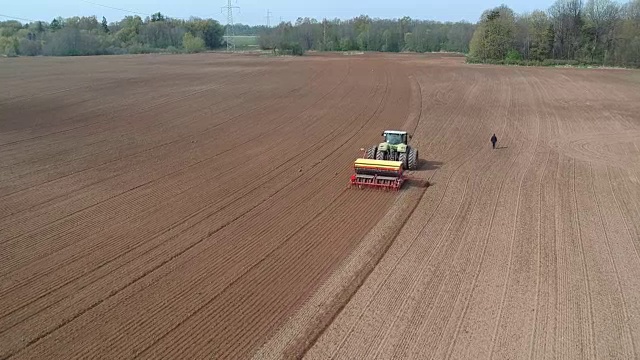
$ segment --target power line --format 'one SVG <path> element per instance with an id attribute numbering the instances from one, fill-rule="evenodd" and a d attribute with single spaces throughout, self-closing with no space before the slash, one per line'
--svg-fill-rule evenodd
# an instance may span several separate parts
<path id="1" fill-rule="evenodd" d="M 26 21 L 33 22 L 38 22 L 35 20 L 27 19 L 25 18 L 17 17 L 1 14 L 0 13 L 0 17 L 8 18 L 10 19 Z"/>
<path id="2" fill-rule="evenodd" d="M 116 10 L 125 12 L 139 15 L 152 16 L 153 14 L 135 11 L 122 8 L 114 7 L 97 3 L 91 1 L 85 0 L 79 0 L 81 1 L 90 4 L 102 7 Z M 180 19 L 188 19 L 191 17 L 182 17 L 166 16 L 167 18 Z"/>
<path id="3" fill-rule="evenodd" d="M 85 0 L 79 0 L 81 1 L 90 4 L 98 6 L 107 8 L 121 11 L 134 14 L 142 15 L 151 16 L 151 14 L 140 12 L 129 10 L 121 8 L 114 7 L 97 3 Z"/>
<path id="4" fill-rule="evenodd" d="M 270 27 L 270 22 L 271 14 L 272 14 L 269 9 L 267 9 L 267 13 L 266 17 L 267 21 L 267 27 Z"/>

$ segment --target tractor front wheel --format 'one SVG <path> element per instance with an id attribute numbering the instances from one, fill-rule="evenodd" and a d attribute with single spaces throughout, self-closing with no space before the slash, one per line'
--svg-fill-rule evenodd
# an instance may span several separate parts
<path id="1" fill-rule="evenodd" d="M 376 158 L 378 160 L 385 160 L 385 152 L 381 151 L 377 151 L 375 159 Z"/>

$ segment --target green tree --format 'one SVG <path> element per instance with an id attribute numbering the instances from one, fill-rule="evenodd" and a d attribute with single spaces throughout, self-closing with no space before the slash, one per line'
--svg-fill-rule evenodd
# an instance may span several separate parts
<path id="1" fill-rule="evenodd" d="M 445 36 L 445 40 L 443 48 L 444 50 L 449 51 L 465 53 L 469 53 L 469 44 L 474 32 L 475 27 L 473 24 L 466 22 L 458 22 L 456 23 L 451 23 L 448 31 Z"/>
<path id="2" fill-rule="evenodd" d="M 126 16 L 119 24 L 121 29 L 116 33 L 116 37 L 125 44 L 129 44 L 133 43 L 140 31 L 144 24 L 142 20 L 139 16 L 135 15 L 136 16 Z"/>
<path id="3" fill-rule="evenodd" d="M 16 56 L 18 53 L 19 48 L 18 50 L 19 44 L 18 39 L 15 37 L 0 37 L 0 54 L 10 56 Z"/>
<path id="4" fill-rule="evenodd" d="M 51 31 L 56 31 L 61 29 L 62 27 L 62 25 L 60 21 L 56 18 L 55 20 L 54 18 L 50 24 L 49 29 L 50 27 Z"/>
<path id="5" fill-rule="evenodd" d="M 22 56 L 34 56 L 42 54 L 42 46 L 40 41 L 29 39 L 23 39 L 25 38 L 19 40 L 18 47 L 18 53 Z"/>
<path id="6" fill-rule="evenodd" d="M 14 20 L 10 20 L 8 21 L 0 22 L 0 36 L 6 37 L 10 37 L 15 35 L 21 28 L 22 30 L 22 24 L 19 22 Z"/>
<path id="7" fill-rule="evenodd" d="M 40 33 L 44 33 L 46 31 L 42 21 L 37 21 L 36 23 L 36 27 L 35 27 L 37 32 Z"/>
<path id="8" fill-rule="evenodd" d="M 110 29 L 109 29 L 106 17 L 103 16 L 102 19 L 101 25 L 103 32 L 108 34 L 110 33 Z"/>
<path id="9" fill-rule="evenodd" d="M 158 21 L 145 24 L 140 30 L 138 40 L 142 43 L 147 45 L 152 48 L 161 49 L 167 48 L 169 46 L 180 47 L 182 43 L 184 35 L 187 31 L 181 22 L 175 22 L 172 20 L 168 20 L 164 21 Z"/>
<path id="10" fill-rule="evenodd" d="M 615 46 L 612 50 L 613 54 L 614 64 L 631 65 L 631 66 L 640 67 L 640 0 L 633 0 L 623 6 L 621 10 L 620 22 L 616 32 L 617 41 L 615 42 Z"/>
<path id="11" fill-rule="evenodd" d="M 192 34 L 188 32 L 184 34 L 182 44 L 186 52 L 191 53 L 196 53 L 201 52 L 205 50 L 205 41 L 201 38 L 193 36 Z"/>
<path id="12" fill-rule="evenodd" d="M 164 15 L 159 12 L 152 14 L 151 19 L 150 21 L 152 22 L 165 21 L 166 19 Z"/>
<path id="13" fill-rule="evenodd" d="M 65 19 L 64 22 L 65 26 L 73 27 L 80 30 L 97 32 L 100 26 L 96 16 L 82 17 L 75 16 Z"/>
<path id="14" fill-rule="evenodd" d="M 529 58 L 540 61 L 550 57 L 552 52 L 554 36 L 552 24 L 546 13 L 541 11 L 535 11 L 531 14 L 530 21 L 530 29 L 532 36 L 531 48 L 529 52 Z"/>
<path id="15" fill-rule="evenodd" d="M 271 48 L 275 44 L 283 42 L 297 42 L 305 49 L 311 49 L 331 51 L 339 50 L 344 51 L 356 50 L 373 51 L 398 51 L 407 50 L 423 52 L 443 50 L 468 52 L 469 45 L 475 26 L 469 23 L 445 23 L 415 20 L 408 17 L 397 19 L 373 19 L 365 15 L 348 20 L 330 20 L 324 19 L 320 22 L 307 18 L 300 18 L 284 32 L 282 26 L 269 29 L 262 29 L 259 34 L 259 42 L 262 48 Z"/>
<path id="16" fill-rule="evenodd" d="M 514 43 L 515 23 L 514 14 L 512 10 L 504 5 L 500 7 L 485 11 L 478 26 L 475 31 L 470 46 L 470 51 L 472 56 L 485 60 L 500 60 L 504 59 L 509 50 L 513 48 Z"/>
<path id="17" fill-rule="evenodd" d="M 212 49 L 220 47 L 223 41 L 224 27 L 218 22 L 212 19 L 191 18 L 185 25 L 188 31 L 194 36 L 203 39 L 207 48 Z"/>
<path id="18" fill-rule="evenodd" d="M 384 31 L 383 34 L 383 39 L 384 43 L 383 47 L 383 51 L 392 52 L 400 52 L 400 44 L 398 36 L 398 28 L 394 29 L 392 28 Z"/>
<path id="19" fill-rule="evenodd" d="M 104 54 L 105 50 L 101 45 L 99 39 L 94 35 L 80 30 L 75 27 L 69 26 L 48 35 L 43 46 L 42 51 L 43 55 L 62 56 L 97 55 Z"/>

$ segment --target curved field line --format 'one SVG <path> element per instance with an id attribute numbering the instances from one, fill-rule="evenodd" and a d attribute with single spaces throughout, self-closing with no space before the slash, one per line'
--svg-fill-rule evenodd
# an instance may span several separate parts
<path id="1" fill-rule="evenodd" d="M 638 279 L 640 256 L 637 195 L 638 171 L 631 160 L 640 153 L 631 133 L 637 130 L 637 114 L 619 98 L 636 101 L 635 84 L 621 79 L 609 83 L 606 71 L 588 72 L 570 69 L 498 69 L 457 65 L 453 61 L 401 58 L 373 54 L 336 60 L 325 54 L 301 59 L 253 59 L 233 68 L 238 75 L 254 66 L 279 61 L 274 75 L 261 77 L 249 107 L 221 109 L 210 120 L 201 108 L 218 90 L 192 96 L 176 109 L 163 108 L 133 124 L 96 105 L 123 104 L 128 114 L 136 98 L 147 105 L 155 99 L 137 89 L 161 82 L 123 83 L 125 99 L 114 86 L 94 93 L 106 95 L 102 104 L 81 93 L 76 98 L 48 95 L 31 110 L 22 101 L 11 107 L 12 120 L 2 128 L 23 130 L 0 134 L 5 142 L 40 135 L 0 149 L 13 160 L 26 160 L 13 173 L 3 187 L 7 192 L 170 140 L 169 145 L 17 193 L 0 198 L 0 282 L 0 358 L 49 357 L 244 358 L 253 354 L 282 358 L 387 358 L 409 356 L 428 358 L 599 356 L 636 356 L 640 337 Z M 438 183 L 421 194 L 399 228 L 375 247 L 364 243 L 372 230 L 392 220 L 386 217 L 398 202 L 391 193 L 347 192 L 350 159 L 360 144 L 379 136 L 377 128 L 388 125 L 414 130 L 415 144 L 434 164 L 415 173 Z M 197 68 L 191 61 L 167 81 L 178 88 L 161 90 L 156 99 L 190 92 L 222 74 Z M 223 76 L 227 95 L 248 91 L 250 78 L 238 82 Z M 101 129 L 124 132 L 118 124 L 126 125 L 140 140 L 100 133 Z M 347 264 L 350 272 L 366 260 L 369 267 L 357 279 L 341 273 Z M 490 151 L 489 132 L 496 132 L 507 150 Z M 95 114 L 94 125 L 71 131 L 83 123 L 82 114 Z M 59 112 L 50 123 L 38 125 L 49 107 Z M 36 77 L 17 90 L 23 95 L 42 82 Z M 153 129 L 153 117 L 159 118 L 167 129 Z M 298 76 L 313 73 L 318 83 Z M 20 123 L 21 110 L 33 118 Z M 617 154 L 621 160 L 597 165 Z M 337 276 L 342 282 L 323 292 Z M 228 123 L 209 131 L 215 120 Z M 106 153 L 107 144 L 122 147 Z M 71 86 L 85 80 L 74 75 Z M 66 133 L 43 137 L 56 129 Z M 84 156 L 75 164 L 68 156 Z M 281 83 L 266 83 L 283 75 Z M 39 171 L 51 162 L 51 172 Z"/>
<path id="2" fill-rule="evenodd" d="M 499 327 L 502 318 L 502 314 L 504 307 L 508 285 L 511 274 L 513 251 L 513 246 L 516 235 L 516 225 L 519 212 L 522 186 L 525 176 L 529 169 L 533 161 L 535 154 L 535 145 L 530 158 L 528 164 L 520 178 L 516 203 L 516 209 L 513 222 L 514 226 L 511 238 L 509 253 L 509 259 L 507 263 L 507 272 L 502 292 L 499 310 L 495 327 L 493 331 L 492 340 L 492 344 L 489 356 L 489 358 L 493 358 L 493 354 L 495 349 Z M 538 120 L 538 135 L 539 133 L 539 118 Z"/>
<path id="3" fill-rule="evenodd" d="M 587 304 L 589 311 L 589 327 L 591 339 L 591 345 L 592 357 L 595 357 L 597 353 L 595 347 L 595 336 L 594 323 L 593 306 L 591 296 L 591 288 L 586 259 L 584 253 L 584 246 L 581 232 L 580 219 L 577 202 L 577 196 L 575 188 L 576 180 L 575 176 L 576 170 L 576 159 L 573 160 L 573 169 L 572 173 L 573 179 L 573 184 L 572 188 L 574 204 L 573 204 L 576 215 L 578 238 L 580 246 L 580 253 L 583 272 L 585 279 L 585 284 L 587 292 Z"/>
<path id="4" fill-rule="evenodd" d="M 472 86 L 465 96 L 460 101 L 464 102 L 468 101 L 468 96 L 474 91 L 474 87 L 472 84 Z M 432 256 L 438 251 L 436 250 L 441 248 L 442 240 L 434 247 L 434 248 L 430 256 Z M 391 332 L 391 328 L 390 325 L 387 329 L 386 334 L 388 334 L 383 337 L 383 342 L 384 342 L 388 335 L 390 330 Z M 452 177 L 459 172 L 458 168 L 452 172 L 451 177 Z M 447 230 L 445 229 L 442 233 L 442 238 L 443 238 L 448 235 L 447 234 Z M 416 237 L 420 237 L 422 234 L 424 230 L 421 230 L 421 231 L 417 233 Z M 464 156 L 464 152 L 460 153 L 456 156 L 453 158 L 455 159 L 460 156 Z M 413 246 L 414 242 L 411 242 L 411 245 L 408 246 L 407 249 L 411 249 Z M 439 202 L 435 211 L 434 209 L 434 213 L 440 208 L 440 204 Z M 395 267 L 388 273 L 390 274 L 394 272 L 395 272 L 396 267 Z M 416 286 L 416 282 L 414 282 L 418 280 L 413 281 L 412 289 Z M 464 203 L 464 199 L 466 195 L 460 200 L 463 201 L 459 204 L 461 205 Z M 391 326 L 394 324 L 396 319 L 392 319 Z M 378 348 L 380 352 L 380 346 L 383 346 L 383 344 L 384 343 L 380 343 L 378 347 Z M 429 224 L 430 223 L 430 219 L 425 222 L 425 224 Z M 468 182 L 471 177 L 471 172 L 467 180 Z M 447 189 L 448 187 L 449 183 L 450 179 L 447 183 Z M 464 162 L 460 166 L 464 165 L 466 163 Z M 403 256 L 403 259 L 405 255 L 406 257 L 406 252 Z M 455 123 L 450 126 L 455 126 Z M 455 216 L 451 218 L 454 220 Z M 477 82 L 473 83 L 477 85 Z M 480 126 L 479 122 L 477 125 Z M 446 194 L 446 189 L 444 191 Z M 454 115 L 450 115 L 448 116 L 452 116 Z M 405 305 L 401 305 L 401 307 L 403 306 Z M 371 297 L 375 297 L 375 294 L 374 296 Z M 449 147 L 451 146 L 450 144 Z M 473 159 L 469 160 L 470 161 Z M 436 172 L 438 171 L 437 169 Z M 435 177 L 435 172 L 434 175 Z M 442 201 L 441 199 L 440 202 Z"/>
<path id="5" fill-rule="evenodd" d="M 624 316 L 626 325 L 629 335 L 629 340 L 632 346 L 633 358 L 637 358 L 636 345 L 633 336 L 633 332 L 629 323 L 629 316 L 627 299 L 623 290 L 621 281 L 619 271 L 612 253 L 609 237 L 606 227 L 604 218 L 602 214 L 600 203 L 598 199 L 598 195 L 595 189 L 595 183 L 596 179 L 593 175 L 593 167 L 591 163 L 589 163 L 591 177 L 593 179 L 591 188 L 596 205 L 599 219 L 600 219 L 600 224 L 605 236 L 605 242 L 607 249 L 607 255 L 613 267 L 616 279 L 616 283 L 618 290 L 620 293 L 623 305 L 622 309 Z M 636 258 L 640 258 L 639 253 L 635 251 Z"/>
<path id="6" fill-rule="evenodd" d="M 624 215 L 624 213 L 619 203 L 618 198 L 615 193 L 612 182 L 609 167 L 606 167 L 609 186 L 612 195 L 619 213 Z M 621 216 L 622 219 L 625 226 L 625 230 L 629 236 L 629 239 L 633 239 L 633 235 L 625 217 Z M 636 255 L 640 261 L 640 254 L 635 241 L 631 240 L 632 244 L 635 250 Z"/>
<path id="7" fill-rule="evenodd" d="M 377 289 L 371 297 L 369 301 L 366 305 L 361 311 L 357 321 L 354 321 L 340 343 L 335 348 L 333 354 L 331 354 L 330 358 L 333 359 L 336 357 L 336 353 L 340 351 L 344 344 L 351 335 L 354 330 L 356 326 L 361 320 L 365 313 L 368 308 L 379 293 L 383 289 L 386 282 L 390 278 L 393 271 L 389 271 L 382 284 Z M 450 220 L 446 228 L 443 232 L 443 235 L 453 222 L 453 220 L 462 206 L 463 202 L 461 202 L 458 206 L 454 216 Z M 468 180 L 464 182 L 464 190 L 462 196 L 466 196 L 467 186 L 469 182 L 469 178 L 466 179 Z M 446 236 L 440 236 L 440 242 L 444 237 Z M 418 237 L 416 235 L 416 240 Z"/>
<path id="8" fill-rule="evenodd" d="M 453 341 L 451 341 L 446 352 L 448 355 L 446 356 L 451 356 L 451 352 L 453 349 L 453 344 L 455 341 L 461 325 L 464 320 L 464 316 L 461 316 L 460 319 L 456 325 L 454 332 Z M 486 249 L 488 242 L 489 237 L 491 233 L 491 225 L 487 233 L 487 241 L 484 243 L 480 258 L 479 264 L 483 263 L 484 254 L 486 253 Z M 440 326 L 437 328 L 441 329 L 440 334 L 439 341 L 442 341 L 442 335 L 447 326 L 451 320 L 451 317 L 448 317 L 446 321 L 444 326 Z M 417 332 L 421 335 L 421 338 L 425 336 L 422 329 L 428 325 L 428 321 L 424 321 L 421 325 L 421 329 Z M 514 157 L 514 161 L 509 166 L 506 173 L 508 174 L 513 165 L 516 161 L 520 155 L 517 151 Z M 466 313 L 468 308 L 469 302 L 472 296 L 470 294 L 465 303 L 462 313 Z M 496 199 L 496 205 L 492 214 L 490 222 L 492 225 L 495 215 L 495 211 L 497 207 L 499 196 Z M 460 289 L 456 294 L 454 299 L 450 301 L 455 304 L 458 300 L 461 295 Z M 501 193 L 504 182 L 507 178 L 505 176 L 499 187 L 499 193 Z M 485 188 L 487 179 L 486 178 L 482 181 L 481 188 L 483 189 Z M 477 267 L 478 271 L 476 271 L 474 279 L 479 276 L 479 271 L 480 267 Z M 429 314 L 433 313 L 436 307 L 430 307 Z M 504 116 L 505 122 L 504 120 L 503 128 L 506 127 L 507 122 L 506 120 L 506 116 Z M 436 293 L 440 294 L 442 291 L 440 287 Z M 465 274 L 467 274 L 469 270 L 469 267 L 466 267 Z M 531 160 L 532 161 L 535 156 L 535 148 Z M 472 283 L 472 290 L 475 285 L 475 279 Z M 467 232 L 466 228 L 468 224 L 464 224 L 465 228 L 464 232 Z M 432 354 L 432 358 L 437 356 L 435 352 Z M 419 340 L 413 343 L 420 343 L 423 341 Z M 540 124 L 538 118 L 538 133 Z M 476 198 L 476 202 L 479 201 L 480 197 Z M 510 91 L 506 93 L 510 96 L 511 92 Z M 487 191 L 479 191 L 483 194 Z M 525 175 L 527 171 L 523 174 L 523 180 Z M 471 211 L 473 213 L 475 206 Z M 462 261 L 463 265 L 466 262 Z M 469 250 L 470 253 L 474 251 Z M 444 282 L 441 287 L 445 285 Z M 428 320 L 431 317 L 427 317 Z M 478 241 L 476 244 L 480 242 Z M 514 229 L 515 232 L 515 226 Z"/>
<path id="9" fill-rule="evenodd" d="M 460 164 L 449 176 L 441 197 L 438 203 L 435 207 L 434 210 L 420 230 L 413 239 L 409 242 L 410 244 L 402 255 L 395 263 L 390 271 L 385 276 L 383 280 L 374 292 L 370 299 L 360 312 L 359 319 L 361 319 L 365 312 L 379 292 L 382 290 L 397 267 L 402 259 L 407 255 L 409 250 L 417 240 L 426 227 L 429 223 L 431 219 L 436 213 L 441 203 L 444 198 L 450 182 L 456 172 L 457 173 L 458 169 L 467 163 L 471 162 L 479 153 L 477 152 L 473 156 Z M 356 325 L 360 320 L 354 322 L 350 327 L 350 329 L 344 337 L 342 343 L 334 349 L 334 353 L 330 356 L 335 358 L 335 353 L 338 352 Z M 464 154 L 459 154 L 456 158 L 463 155 Z"/>
<path id="10" fill-rule="evenodd" d="M 541 243 L 542 231 L 541 227 L 542 223 L 542 205 L 543 189 L 542 182 L 547 172 L 547 168 L 551 152 L 549 151 L 542 175 L 539 182 L 538 210 L 539 210 L 538 215 L 538 247 L 536 263 L 537 263 L 536 270 L 536 280 L 534 317 L 533 330 L 531 335 L 529 357 L 532 360 L 534 356 L 534 346 L 537 332 L 538 312 L 539 304 L 540 282 L 540 276 L 542 263 L 541 262 L 541 257 L 542 245 Z"/>
<path id="11" fill-rule="evenodd" d="M 385 339 L 387 338 L 397 318 L 395 318 L 391 320 L 391 325 L 387 326 L 387 331 L 384 333 L 386 334 L 383 338 L 383 340 L 378 346 L 377 354 L 376 357 L 379 357 L 380 355 L 381 348 L 384 344 Z M 470 210 L 468 211 L 472 214 L 475 208 L 475 205 L 479 199 L 480 198 L 476 197 Z M 405 303 L 407 302 L 408 298 L 412 298 L 410 296 L 406 298 L 405 299 L 400 306 L 401 309 L 405 307 Z M 474 175 L 472 176 L 478 177 L 482 177 L 482 175 L 479 175 L 472 171 L 469 176 L 470 179 L 473 173 Z M 483 187 L 487 180 L 486 178 L 477 186 Z M 459 252 L 462 247 L 462 242 L 458 247 L 456 254 Z M 468 224 L 463 226 L 465 226 L 462 237 L 464 237 L 464 233 L 466 233 L 466 228 Z M 446 229 L 443 233 L 443 237 L 448 235 Z M 416 342 L 416 340 L 412 341 L 408 340 L 404 342 L 407 343 Z M 429 311 L 429 314 L 431 314 L 433 309 L 432 307 Z M 418 330 L 417 332 L 419 335 L 422 331 L 423 330 Z M 421 324 L 423 325 L 421 326 L 427 326 L 426 322 Z M 442 284 L 438 285 L 441 287 L 445 285 L 443 282 Z M 430 261 L 426 261 L 425 264 L 430 263 Z M 416 282 L 414 280 L 414 287 L 416 286 Z M 431 256 L 436 252 L 435 248 L 434 251 Z M 438 242 L 442 244 L 442 241 Z M 419 279 L 422 276 L 418 276 Z M 489 170 L 485 170 L 485 172 L 487 171 Z M 440 247 L 436 247 L 436 249 L 438 248 Z M 423 268 L 421 268 L 422 272 Z M 438 276 L 434 277 L 438 278 Z M 415 290 L 411 290 L 409 291 L 413 291 Z M 429 293 L 433 293 L 435 292 L 431 292 Z M 428 315 L 424 315 L 427 316 L 428 318 Z"/>
<path id="12" fill-rule="evenodd" d="M 492 233 L 493 223 L 499 202 L 498 200 L 502 194 L 502 190 L 507 178 L 505 175 L 500 183 L 500 184 L 489 222 L 487 234 L 484 241 L 484 245 L 482 249 L 481 256 L 472 285 L 471 293 L 467 300 L 463 309 L 462 314 L 454 332 L 453 339 L 448 349 L 446 358 L 450 358 L 455 346 L 458 336 L 460 330 L 471 301 L 477 280 L 479 278 L 484 260 L 489 239 Z M 506 172 L 508 175 L 519 156 L 517 153 Z"/>
<path id="13" fill-rule="evenodd" d="M 372 251 L 370 248 L 375 245 L 371 244 L 364 245 L 365 248 L 356 250 L 355 254 L 346 259 L 342 265 L 340 270 L 319 289 L 313 296 L 310 302 L 315 303 L 331 302 L 328 300 L 321 300 L 322 294 L 328 292 L 334 293 L 334 296 L 339 299 L 344 297 L 344 301 L 336 300 L 341 302 L 337 306 L 334 311 L 328 309 L 324 312 L 332 312 L 329 320 L 323 322 L 317 319 L 321 314 L 302 315 L 306 312 L 313 312 L 316 310 L 305 310 L 301 309 L 296 312 L 294 324 L 284 326 L 285 329 L 294 326 L 298 327 L 303 318 L 307 318 L 306 322 L 313 321 L 313 322 L 320 321 L 324 324 L 318 332 L 308 329 L 298 331 L 312 332 L 311 337 L 306 339 L 306 345 L 297 356 L 305 353 L 322 334 L 328 325 L 339 313 L 346 304 L 351 296 L 355 293 L 366 278 L 379 262 L 386 251 L 393 244 L 393 239 L 389 239 L 380 251 L 375 250 L 375 254 L 372 259 L 366 262 L 358 261 L 359 254 Z M 294 336 L 287 331 L 281 331 L 269 340 L 269 343 L 265 344 L 253 357 L 265 357 L 267 352 L 273 357 L 275 353 L 282 354 L 290 352 L 284 348 L 293 347 Z M 408 116 L 403 128 L 406 128 L 411 122 L 415 122 L 413 133 L 420 123 L 421 119 L 423 103 L 422 94 L 419 83 L 413 75 L 408 78 L 417 86 L 411 86 L 412 90 L 417 89 L 417 96 L 412 96 L 412 103 L 415 97 L 418 110 L 415 115 L 413 109 Z M 413 212 L 419 201 L 418 199 L 403 221 L 403 225 Z M 275 338 L 284 338 L 288 339 L 279 342 L 282 346 L 271 344 Z M 342 292 L 334 288 L 331 284 L 341 283 Z M 345 274 L 351 274 L 346 277 L 351 281 L 350 285 L 343 285 L 346 280 Z M 356 262 L 359 264 L 352 269 L 346 269 Z M 340 292 L 344 293 L 345 291 L 349 293 L 345 295 L 336 295 Z M 368 266 L 370 261 L 374 261 L 373 265 Z M 421 197 L 426 193 L 423 189 Z M 317 320 L 310 320 L 309 317 L 315 318 Z M 397 234 L 402 226 L 401 225 L 396 232 Z M 413 91 L 411 95 L 416 95 Z M 389 213 L 383 217 L 388 217 Z M 356 282 L 355 286 L 352 282 Z"/>
<path id="14" fill-rule="evenodd" d="M 488 181 L 488 177 L 484 176 L 490 169 L 490 167 L 482 166 L 486 170 L 482 172 L 474 172 L 469 175 L 468 180 L 473 177 L 482 179 L 477 187 L 481 189 L 480 193 L 484 193 L 484 190 Z M 430 323 L 427 321 L 423 321 L 415 332 L 419 339 L 424 335 L 424 328 Z M 463 248 L 464 243 L 460 241 L 455 250 L 451 260 L 452 264 L 458 257 Z M 468 211 L 471 216 L 475 210 L 478 202 L 480 200 L 480 196 L 472 196 L 472 202 L 473 202 Z M 464 239 L 466 234 L 468 234 L 470 222 L 468 220 L 463 223 L 460 239 Z M 431 293 L 441 295 L 443 287 L 446 286 L 446 282 L 441 282 Z M 435 309 L 435 306 L 430 308 L 424 318 L 426 319 L 430 319 Z M 415 341 L 407 340 L 406 343 L 411 344 L 421 343 L 420 340 Z M 455 303 L 460 295 L 459 291 L 452 303 Z M 446 230 L 443 234 L 443 238 L 448 235 L 449 230 Z M 431 263 L 431 257 L 424 263 L 426 264 Z M 436 279 L 440 278 L 439 274 L 433 275 Z M 415 290 L 415 282 L 411 292 L 412 294 Z M 420 274 L 424 271 L 424 267 L 422 267 Z M 457 214 L 451 218 L 453 219 L 459 215 Z M 377 355 L 374 357 L 378 358 L 381 356 Z M 435 353 L 431 356 L 435 358 Z M 463 200 L 466 196 L 466 192 L 463 198 Z M 444 243 L 442 240 L 438 243 Z M 446 325 L 441 328 L 445 329 Z M 408 300 L 408 296 L 404 301 Z M 404 304 L 400 308 L 404 308 Z M 395 322 L 395 318 L 391 323 Z M 446 270 L 442 270 L 441 271 L 446 272 Z"/>

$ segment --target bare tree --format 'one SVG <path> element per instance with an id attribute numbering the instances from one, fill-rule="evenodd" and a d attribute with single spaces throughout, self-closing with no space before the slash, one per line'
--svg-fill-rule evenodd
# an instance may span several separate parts
<path id="1" fill-rule="evenodd" d="M 582 18 L 583 4 L 582 0 L 557 0 L 548 11 L 553 23 L 555 38 L 553 52 L 554 58 L 572 59 L 574 58 L 580 46 L 582 22 Z"/>
<path id="2" fill-rule="evenodd" d="M 619 18 L 620 8 L 617 4 L 610 0 L 588 0 L 585 9 L 586 28 L 590 34 L 590 46 L 589 51 L 592 62 L 596 57 L 601 59 L 604 63 L 607 59 L 607 55 L 611 48 L 615 34 L 614 32 Z"/>

